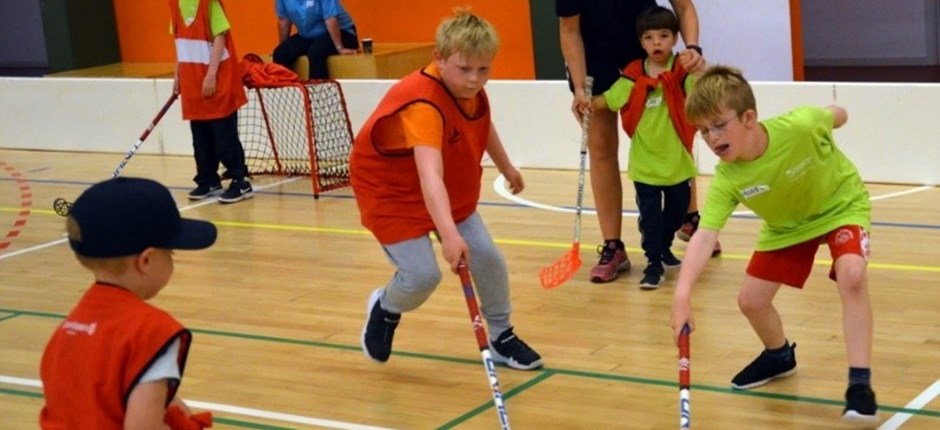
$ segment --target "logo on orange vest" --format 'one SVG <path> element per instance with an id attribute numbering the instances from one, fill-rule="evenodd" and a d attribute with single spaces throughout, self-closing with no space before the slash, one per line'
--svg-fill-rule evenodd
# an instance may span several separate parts
<path id="1" fill-rule="evenodd" d="M 455 128 L 454 127 L 452 135 L 450 137 L 448 142 L 451 143 L 456 143 L 460 140 L 461 136 L 459 129 Z"/>
<path id="2" fill-rule="evenodd" d="M 83 332 L 90 336 L 94 334 L 97 326 L 97 322 L 85 323 L 74 321 L 67 320 L 62 323 L 62 328 L 66 330 L 70 335 L 74 335 Z"/>

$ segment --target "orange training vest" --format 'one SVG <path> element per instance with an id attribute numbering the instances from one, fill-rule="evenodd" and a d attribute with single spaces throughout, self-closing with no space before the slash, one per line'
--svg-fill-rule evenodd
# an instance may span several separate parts
<path id="1" fill-rule="evenodd" d="M 441 81 L 421 69 L 406 76 L 389 90 L 356 137 L 350 160 L 350 177 L 363 224 L 383 244 L 390 244 L 426 235 L 435 228 L 424 201 L 415 160 L 411 149 L 392 152 L 385 151 L 375 142 L 382 137 L 373 135 L 373 128 L 378 121 L 393 116 L 413 102 L 429 102 L 441 113 L 443 120 L 443 132 L 441 148 L 443 161 L 443 179 L 449 196 L 453 219 L 460 223 L 475 211 L 480 196 L 482 173 L 481 161 L 487 145 L 491 125 L 488 99 L 483 89 L 477 94 L 480 110 L 473 118 L 466 115 Z"/>
<path id="2" fill-rule="evenodd" d="M 237 64 L 237 57 L 231 31 L 225 33 L 226 46 L 218 67 L 215 94 L 208 98 L 202 96 L 203 81 L 208 71 L 213 41 L 209 19 L 209 0 L 200 0 L 195 19 L 189 26 L 184 23 L 179 6 L 179 0 L 169 0 L 175 38 L 183 118 L 187 120 L 208 120 L 224 118 L 230 115 L 247 102 L 245 91 L 242 85 Z"/>
<path id="3" fill-rule="evenodd" d="M 56 329 L 46 347 L 41 362 L 41 376 L 45 401 L 40 417 L 40 424 L 42 429 L 123 429 L 127 402 L 130 394 L 153 361 L 165 351 L 176 338 L 180 339 L 178 363 L 182 375 L 191 341 L 191 333 L 167 313 L 148 304 L 129 291 L 120 287 L 96 283 L 89 289 L 63 322 Z M 178 384 L 169 384 L 166 403 L 170 403 L 178 388 Z"/>
<path id="4" fill-rule="evenodd" d="M 621 117 L 624 129 L 628 135 L 632 137 L 645 109 L 647 94 L 661 82 L 664 89 L 664 95 L 672 122 L 680 138 L 687 150 L 691 152 L 695 129 L 687 120 L 685 112 L 685 100 L 686 96 L 683 84 L 688 75 L 687 71 L 680 65 L 678 59 L 674 59 L 672 71 L 663 71 L 656 79 L 646 75 L 643 68 L 644 60 L 634 60 L 621 72 L 622 76 L 635 82 L 625 107 L 621 111 Z"/>

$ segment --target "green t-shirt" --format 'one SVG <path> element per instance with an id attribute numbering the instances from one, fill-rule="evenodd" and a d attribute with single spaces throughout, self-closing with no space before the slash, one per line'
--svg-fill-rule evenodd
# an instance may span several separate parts
<path id="1" fill-rule="evenodd" d="M 662 85 L 658 86 L 648 93 L 644 112 L 631 139 L 628 166 L 628 174 L 631 180 L 649 185 L 666 186 L 676 185 L 698 175 L 691 155 L 685 148 L 671 120 Z M 621 76 L 603 95 L 609 109 L 616 112 L 625 107 L 635 83 L 631 80 Z M 694 84 L 694 80 L 690 74 L 683 84 L 687 93 Z M 675 56 L 673 54 L 666 67 L 671 70 Z M 644 60 L 644 74 L 648 66 Z"/>
<path id="2" fill-rule="evenodd" d="M 854 164 L 835 146 L 832 131 L 834 118 L 831 110 L 815 107 L 803 107 L 777 117 L 760 122 L 769 135 L 767 150 L 758 159 L 748 162 L 719 162 L 709 189 L 700 224 L 702 228 L 720 230 L 740 202 L 764 220 L 755 249 L 761 251 L 780 249 L 819 237 L 844 225 L 858 225 L 870 230 L 871 208 L 869 194 Z"/>
<path id="3" fill-rule="evenodd" d="M 230 26 L 221 4 L 218 0 L 210 0 L 209 9 L 209 21 L 213 37 L 217 36 L 229 30 Z M 179 0 L 179 5 L 182 17 L 186 25 L 190 25 L 195 18 L 200 0 Z M 171 34 L 173 33 L 171 24 Z"/>

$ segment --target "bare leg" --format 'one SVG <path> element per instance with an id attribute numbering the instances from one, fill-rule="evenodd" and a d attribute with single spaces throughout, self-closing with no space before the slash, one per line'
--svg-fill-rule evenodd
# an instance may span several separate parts
<path id="1" fill-rule="evenodd" d="M 873 315 L 868 290 L 867 263 L 861 255 L 847 254 L 838 258 L 835 263 L 838 290 L 842 300 L 843 320 L 843 327 L 849 366 L 859 368 L 870 368 L 873 332 Z"/>
<path id="2" fill-rule="evenodd" d="M 604 240 L 621 239 L 622 229 L 622 205 L 623 195 L 618 156 L 618 147 L 617 112 L 601 109 L 593 112 L 589 130 L 588 147 L 589 145 L 591 186 L 597 212 L 600 229 Z"/>
<path id="3" fill-rule="evenodd" d="M 773 300 L 781 284 L 763 280 L 748 275 L 738 297 L 738 304 L 741 311 L 747 318 L 750 324 L 767 349 L 776 349 L 784 346 L 786 342 L 781 317 L 773 305 Z"/>
<path id="4" fill-rule="evenodd" d="M 687 213 L 693 213 L 698 211 L 697 196 L 697 178 L 693 177 L 691 180 L 691 192 L 689 204 L 687 211 Z"/>

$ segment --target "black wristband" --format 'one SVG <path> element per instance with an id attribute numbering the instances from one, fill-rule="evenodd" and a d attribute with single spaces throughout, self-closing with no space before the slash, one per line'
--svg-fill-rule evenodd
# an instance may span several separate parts
<path id="1" fill-rule="evenodd" d="M 697 45 L 692 44 L 690 45 L 686 45 L 687 50 L 688 49 L 695 50 L 701 56 L 703 56 L 703 51 L 701 47 Z"/>

